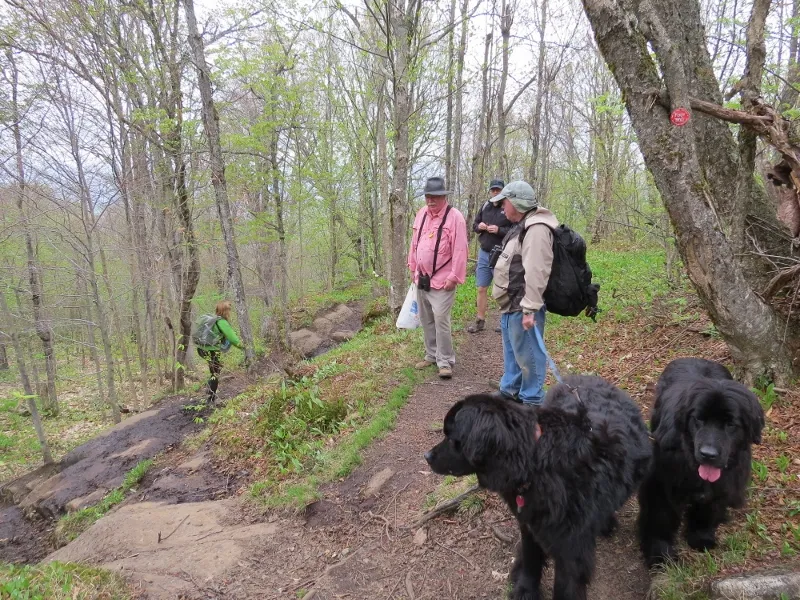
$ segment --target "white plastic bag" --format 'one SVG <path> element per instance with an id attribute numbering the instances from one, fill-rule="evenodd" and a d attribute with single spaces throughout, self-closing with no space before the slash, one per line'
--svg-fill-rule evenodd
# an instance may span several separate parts
<path id="1" fill-rule="evenodd" d="M 410 286 L 398 317 L 396 324 L 396 328 L 413 329 L 420 326 L 419 311 L 419 307 L 417 299 L 417 287 L 413 282 Z"/>

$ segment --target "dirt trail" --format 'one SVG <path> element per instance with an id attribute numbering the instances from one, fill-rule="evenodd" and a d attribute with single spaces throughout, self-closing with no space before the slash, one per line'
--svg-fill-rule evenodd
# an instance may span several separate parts
<path id="1" fill-rule="evenodd" d="M 499 378 L 501 367 L 495 359 L 484 365 L 484 357 L 501 357 L 501 337 L 490 329 L 476 336 L 461 336 L 453 381 L 445 382 L 432 378 L 419 386 L 399 416 L 395 430 L 366 450 L 363 464 L 348 477 L 323 489 L 324 499 L 308 507 L 303 516 L 263 515 L 238 500 L 171 505 L 150 502 L 127 505 L 98 522 L 78 540 L 48 558 L 98 563 L 128 573 L 148 598 L 257 599 L 295 598 L 313 592 L 313 600 L 392 598 L 448 598 L 502 598 L 517 539 L 516 523 L 493 495 L 483 494 L 486 509 L 475 518 L 450 514 L 428 522 L 421 533 L 406 527 L 420 515 L 427 496 L 443 479 L 431 473 L 421 455 L 441 437 L 437 429 L 448 408 L 463 395 L 487 389 L 487 380 Z M 622 512 L 620 529 L 612 539 L 599 541 L 597 572 L 589 596 L 595 599 L 642 600 L 650 581 L 637 552 L 633 534 L 635 507 L 629 504 Z M 391 474 L 374 494 L 366 495 L 366 488 Z M 167 540 L 158 541 L 159 531 L 163 537 L 173 532 Z"/>
<path id="2" fill-rule="evenodd" d="M 303 519 L 282 519 L 278 533 L 258 547 L 252 547 L 246 564 L 227 576 L 228 582 L 220 588 L 225 598 L 292 598 L 300 590 L 315 590 L 314 600 L 341 598 L 499 598 L 503 596 L 517 538 L 516 523 L 493 495 L 485 494 L 486 510 L 473 520 L 447 514 L 426 524 L 423 535 L 403 527 L 417 519 L 427 496 L 443 479 L 430 472 L 421 454 L 440 439 L 441 434 L 435 430 L 452 404 L 466 394 L 487 390 L 487 380 L 499 378 L 503 367 L 494 360 L 484 365 L 484 357 L 501 357 L 502 340 L 491 329 L 475 336 L 464 334 L 458 347 L 458 360 L 452 381 L 430 380 L 419 386 L 401 413 L 395 430 L 367 450 L 362 466 L 344 480 L 324 488 L 324 499 L 309 507 Z M 640 560 L 633 533 L 636 510 L 632 502 L 622 511 L 619 532 L 610 540 L 600 540 L 596 574 L 589 596 L 594 599 L 641 600 L 645 596 L 650 579 Z M 364 490 L 374 476 L 388 468 L 394 473 L 376 497 L 365 497 Z M 494 530 L 502 537 L 514 538 L 514 545 L 500 540 Z"/>

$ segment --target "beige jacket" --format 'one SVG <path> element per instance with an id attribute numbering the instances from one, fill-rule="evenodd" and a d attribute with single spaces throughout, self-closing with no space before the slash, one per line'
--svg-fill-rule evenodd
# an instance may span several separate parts
<path id="1" fill-rule="evenodd" d="M 502 313 L 517 312 L 521 310 L 534 312 L 541 308 L 544 303 L 543 295 L 549 280 L 553 258 L 553 237 L 551 229 L 558 227 L 559 223 L 555 216 L 546 208 L 540 207 L 510 231 L 504 240 L 504 248 L 495 266 L 492 295 L 498 303 Z M 527 230 L 520 248 L 519 237 L 521 226 Z"/>

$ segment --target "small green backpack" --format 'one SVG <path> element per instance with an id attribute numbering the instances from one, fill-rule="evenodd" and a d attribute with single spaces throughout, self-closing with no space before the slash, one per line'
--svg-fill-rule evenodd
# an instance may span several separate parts
<path id="1" fill-rule="evenodd" d="M 196 346 L 215 347 L 221 343 L 223 336 L 219 329 L 215 326 L 220 317 L 215 315 L 200 315 L 197 320 L 192 335 L 193 342 Z"/>

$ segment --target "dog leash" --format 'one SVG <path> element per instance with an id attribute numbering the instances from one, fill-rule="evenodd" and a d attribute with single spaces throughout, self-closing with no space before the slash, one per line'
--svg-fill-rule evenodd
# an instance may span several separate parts
<path id="1" fill-rule="evenodd" d="M 549 366 L 554 375 L 556 379 L 559 383 L 564 383 L 559 371 L 554 361 L 546 350 L 543 339 L 539 330 L 535 323 L 534 325 L 535 336 L 540 349 L 545 356 Z"/>
<path id="2" fill-rule="evenodd" d="M 534 321 L 534 326 L 535 336 L 540 349 L 545 356 L 549 366 L 553 373 L 558 383 L 565 385 L 575 396 L 580 404 L 584 405 L 583 401 L 580 396 L 577 388 L 569 384 L 564 382 L 554 361 L 546 350 L 543 339 L 539 330 Z"/>

